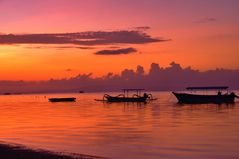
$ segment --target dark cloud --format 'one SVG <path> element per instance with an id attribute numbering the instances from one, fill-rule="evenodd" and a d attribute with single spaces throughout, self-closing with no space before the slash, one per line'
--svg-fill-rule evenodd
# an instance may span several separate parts
<path id="1" fill-rule="evenodd" d="M 80 49 L 96 49 L 93 47 L 84 47 L 70 46 L 60 46 L 56 47 L 52 47 L 52 48 L 63 49 L 71 48 Z"/>
<path id="2" fill-rule="evenodd" d="M 140 30 L 145 31 L 151 29 L 149 26 L 143 26 L 141 27 L 135 27 L 136 30 Z"/>
<path id="3" fill-rule="evenodd" d="M 85 47 L 87 46 L 83 47 L 84 46 L 80 47 L 75 47 L 73 48 L 82 49 L 87 49 L 85 50 L 90 49 L 95 49 L 95 47 Z"/>
<path id="4" fill-rule="evenodd" d="M 215 18 L 207 18 L 207 21 L 212 21 L 210 22 L 217 21 L 217 19 Z"/>
<path id="5" fill-rule="evenodd" d="M 95 49 L 94 47 L 85 47 L 81 46 L 83 47 L 77 46 L 57 46 L 53 47 L 47 47 L 50 48 L 54 48 L 58 50 L 62 50 L 71 48 L 76 49 L 80 49 L 84 50 Z"/>
<path id="6" fill-rule="evenodd" d="M 58 50 L 71 48 L 80 49 L 88 49 L 86 50 L 91 49 L 95 49 L 95 47 L 80 46 L 74 46 L 76 45 L 68 46 L 48 46 L 43 45 L 39 46 L 26 46 L 23 48 L 32 49 L 60 49 Z"/>
<path id="7" fill-rule="evenodd" d="M 69 72 L 74 71 L 70 68 L 69 68 L 64 71 Z"/>
<path id="8" fill-rule="evenodd" d="M 43 49 L 48 48 L 50 47 L 38 46 L 26 46 L 23 48 L 32 49 Z"/>
<path id="9" fill-rule="evenodd" d="M 152 37 L 146 33 L 142 31 L 134 30 L 122 30 L 120 31 L 98 31 L 80 32 L 72 33 L 40 34 L 0 34 L 0 45 L 3 44 L 60 44 L 81 45 L 93 46 L 98 45 L 104 45 L 125 44 L 141 44 L 157 42 L 166 41 L 165 39 L 155 38 Z"/>
<path id="10" fill-rule="evenodd" d="M 195 21 L 193 22 L 196 23 L 200 24 L 209 23 L 215 22 L 218 20 L 215 18 L 209 17 L 211 18 L 206 18 Z"/>
<path id="11" fill-rule="evenodd" d="M 134 48 L 122 48 L 124 49 L 109 50 L 104 50 L 98 51 L 94 54 L 99 55 L 115 55 L 124 54 L 128 54 L 133 53 L 138 51 Z"/>

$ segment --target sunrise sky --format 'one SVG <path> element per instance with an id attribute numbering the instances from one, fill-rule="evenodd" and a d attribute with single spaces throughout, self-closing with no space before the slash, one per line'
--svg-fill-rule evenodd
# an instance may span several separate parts
<path id="1" fill-rule="evenodd" d="M 185 67 L 190 66 L 194 69 L 203 71 L 216 68 L 239 69 L 238 59 L 239 55 L 239 0 L 46 0 L 42 1 L 38 0 L 0 0 L 0 64 L 1 80 L 46 80 L 52 78 L 67 78 L 75 76 L 81 73 L 93 73 L 93 76 L 100 76 L 112 72 L 117 73 L 126 68 L 134 68 L 138 65 L 142 65 L 147 70 L 152 62 L 159 63 L 161 67 L 168 67 L 169 63 L 175 61 Z"/>

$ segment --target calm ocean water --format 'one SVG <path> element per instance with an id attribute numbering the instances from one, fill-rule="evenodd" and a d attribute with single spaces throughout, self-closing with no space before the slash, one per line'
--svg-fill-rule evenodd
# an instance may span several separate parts
<path id="1" fill-rule="evenodd" d="M 95 98 L 102 98 L 103 93 L 66 94 L 22 95 L 0 96 L 0 141 L 23 144 L 35 148 L 39 148 L 74 153 L 86 154 L 119 159 L 139 158 L 140 159 L 158 158 L 171 159 L 183 159 L 187 158 L 202 159 L 226 159 L 239 158 L 239 102 L 231 105 L 217 105 L 213 104 L 191 105 L 180 105 L 176 104 L 176 99 L 168 92 L 153 92 L 154 96 L 160 99 L 147 104 L 119 103 L 111 104 L 94 101 Z M 77 97 L 77 102 L 73 103 L 49 103 L 47 97 L 66 97 L 72 96 Z"/>

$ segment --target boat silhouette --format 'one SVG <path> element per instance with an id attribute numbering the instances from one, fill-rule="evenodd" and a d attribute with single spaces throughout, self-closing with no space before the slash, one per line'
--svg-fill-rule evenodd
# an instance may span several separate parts
<path id="1" fill-rule="evenodd" d="M 152 94 L 149 94 L 145 93 L 142 95 L 141 96 L 141 91 L 145 90 L 143 89 L 123 89 L 123 94 L 120 94 L 116 96 L 112 96 L 107 94 L 104 94 L 103 99 L 104 100 L 99 100 L 95 99 L 98 101 L 117 102 L 146 102 L 150 100 L 155 100 L 152 96 Z M 129 96 L 129 92 L 131 92 L 132 91 L 136 91 L 136 94 L 134 94 L 131 96 Z"/>
<path id="2" fill-rule="evenodd" d="M 190 90 L 217 90 L 218 92 L 218 93 L 213 95 L 195 94 L 187 93 L 183 93 L 171 92 L 174 94 L 178 101 L 178 103 L 198 104 L 203 103 L 218 103 L 216 104 L 225 103 L 234 103 L 235 98 L 239 98 L 234 92 L 229 93 L 228 90 L 228 87 L 226 86 L 215 86 L 211 87 L 188 87 L 185 89 Z M 227 92 L 224 94 L 222 94 L 221 90 L 227 90 Z"/>
<path id="3" fill-rule="evenodd" d="M 68 98 L 49 98 L 48 100 L 51 102 L 75 102 L 76 98 L 72 97 Z"/>

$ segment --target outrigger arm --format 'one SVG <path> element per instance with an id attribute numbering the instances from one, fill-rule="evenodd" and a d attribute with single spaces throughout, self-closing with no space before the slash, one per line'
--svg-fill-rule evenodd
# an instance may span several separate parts
<path id="1" fill-rule="evenodd" d="M 238 98 L 239 98 L 239 95 L 238 97 L 235 93 L 235 97 Z"/>
<path id="2" fill-rule="evenodd" d="M 231 94 L 232 95 L 236 98 L 239 98 L 238 94 L 237 96 L 233 91 Z"/>

